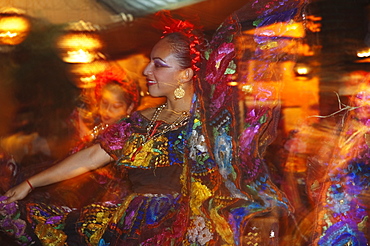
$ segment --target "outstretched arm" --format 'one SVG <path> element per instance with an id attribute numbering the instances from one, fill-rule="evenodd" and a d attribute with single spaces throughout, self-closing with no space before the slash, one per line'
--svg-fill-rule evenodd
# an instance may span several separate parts
<path id="1" fill-rule="evenodd" d="M 8 199 L 3 201 L 5 203 L 10 203 L 15 201 L 20 200 L 27 196 L 27 194 L 31 192 L 33 188 L 44 186 L 62 181 L 68 179 L 72 178 L 102 166 L 112 161 L 112 158 L 101 148 L 99 144 L 97 144 L 82 150 L 68 157 L 62 161 L 55 165 L 33 176 L 26 181 L 23 182 L 7 191 L 4 196 L 8 196 Z"/>

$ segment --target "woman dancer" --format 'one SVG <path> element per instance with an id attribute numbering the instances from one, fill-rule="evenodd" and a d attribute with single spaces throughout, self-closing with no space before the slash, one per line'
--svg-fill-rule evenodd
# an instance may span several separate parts
<path id="1" fill-rule="evenodd" d="M 78 114 L 75 122 L 75 127 L 78 131 L 76 135 L 77 142 L 69 153 L 72 154 L 96 143 L 98 136 L 109 126 L 125 118 L 129 117 L 130 113 L 136 110 L 140 102 L 138 85 L 123 70 L 111 67 L 96 75 L 94 94 L 95 100 L 91 101 L 97 103 L 97 113 L 91 112 L 90 115 L 97 115 L 93 121 L 97 123 L 92 128 L 87 126 Z M 75 208 L 79 208 L 84 205 L 99 201 L 117 201 L 124 195 L 126 191 L 123 187 L 127 184 L 124 173 L 116 172 L 113 163 L 75 178 L 64 181 L 52 186 L 47 192 L 53 204 L 60 204 Z"/>
<path id="2" fill-rule="evenodd" d="M 151 53 L 150 62 L 144 71 L 151 96 L 166 97 L 166 102 L 161 106 L 133 113 L 130 118 L 112 126 L 100 138 L 100 142 L 69 157 L 57 165 L 30 178 L 7 192 L 4 199 L 4 208 L 13 211 L 6 219 L 10 220 L 17 216 L 11 206 L 21 206 L 12 202 L 25 198 L 32 189 L 71 178 L 115 160 L 117 167 L 127 170 L 129 179 L 132 185 L 130 193 L 122 199 L 121 204 L 102 203 L 86 206 L 79 212 L 44 204 L 32 203 L 27 204 L 28 225 L 43 244 L 92 245 L 232 245 L 253 244 L 278 245 L 278 228 L 273 216 L 286 210 L 288 206 L 284 197 L 269 179 L 261 155 L 271 138 L 267 133 L 272 132 L 270 104 L 258 105 L 246 120 L 248 129 L 241 130 L 236 108 L 238 101 L 236 88 L 229 86 L 231 70 L 235 71 L 233 37 L 241 30 L 238 12 L 227 20 L 218 32 L 207 52 L 208 61 L 201 67 L 206 42 L 190 22 L 168 18 L 163 38 L 155 45 Z M 300 4 L 293 0 L 288 7 L 298 8 Z M 279 12 L 283 5 L 270 3 Z M 17 239 L 30 238 L 27 231 Z M 263 129 L 263 144 L 260 140 L 259 129 Z M 289 14 L 292 19 L 295 15 L 294 11 Z M 261 94 L 257 93 L 256 98 L 261 98 Z"/>

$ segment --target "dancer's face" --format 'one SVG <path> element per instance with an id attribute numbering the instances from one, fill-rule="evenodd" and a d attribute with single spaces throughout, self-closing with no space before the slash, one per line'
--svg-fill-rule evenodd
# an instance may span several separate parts
<path id="1" fill-rule="evenodd" d="M 102 91 L 101 98 L 99 105 L 99 112 L 102 122 L 106 124 L 112 124 L 116 122 L 126 116 L 129 112 L 129 107 L 126 102 L 123 98 L 122 91 L 120 88 L 109 87 L 105 87 Z"/>
<path id="2" fill-rule="evenodd" d="M 164 96 L 169 97 L 173 97 L 173 92 L 178 86 L 180 78 L 181 72 L 184 70 L 179 67 L 179 62 L 166 39 L 167 38 L 163 38 L 157 43 L 152 50 L 150 59 L 150 63 L 145 68 L 143 73 L 147 79 L 148 90 L 151 95 L 156 97 L 160 97 Z"/>

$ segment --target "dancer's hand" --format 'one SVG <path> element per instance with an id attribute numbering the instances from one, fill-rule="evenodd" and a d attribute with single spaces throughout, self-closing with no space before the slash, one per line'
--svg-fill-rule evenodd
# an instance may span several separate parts
<path id="1" fill-rule="evenodd" d="M 25 181 L 18 185 L 8 190 L 4 195 L 4 196 L 8 197 L 7 199 L 2 201 L 2 203 L 8 204 L 15 201 L 21 200 L 27 196 L 32 190 L 32 189 L 29 184 Z"/>
<path id="2" fill-rule="evenodd" d="M 3 195 L 9 198 L 1 202 L 6 204 L 23 199 L 31 192 L 33 188 L 40 187 L 73 178 L 92 170 L 100 167 L 112 161 L 112 157 L 103 149 L 102 149 L 98 143 L 88 148 L 82 150 L 66 158 L 60 162 L 41 172 L 31 177 L 31 178 L 10 189 Z"/>

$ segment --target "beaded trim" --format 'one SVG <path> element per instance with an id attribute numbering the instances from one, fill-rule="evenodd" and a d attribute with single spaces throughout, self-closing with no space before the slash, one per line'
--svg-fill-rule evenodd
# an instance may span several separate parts
<path id="1" fill-rule="evenodd" d="M 143 146 L 148 140 L 155 138 L 168 132 L 176 129 L 184 125 L 188 122 L 190 116 L 188 112 L 184 111 L 181 114 L 175 121 L 168 125 L 162 130 L 158 132 L 156 132 L 159 125 L 159 122 L 157 122 L 159 116 L 163 110 L 167 105 L 168 104 L 164 104 L 160 106 L 159 106 L 154 113 L 152 118 L 147 128 L 147 133 L 143 142 Z"/>

